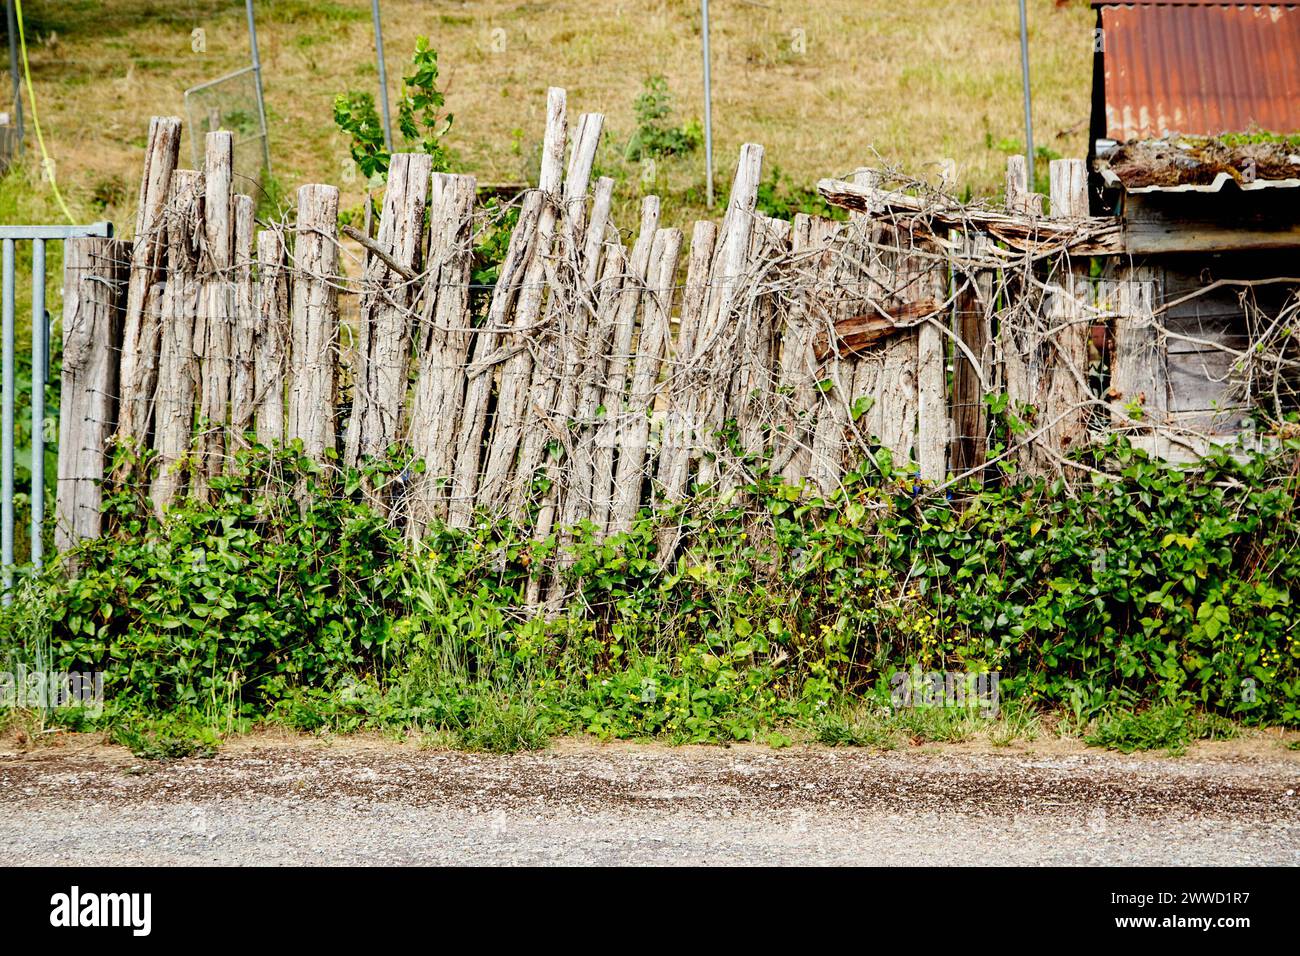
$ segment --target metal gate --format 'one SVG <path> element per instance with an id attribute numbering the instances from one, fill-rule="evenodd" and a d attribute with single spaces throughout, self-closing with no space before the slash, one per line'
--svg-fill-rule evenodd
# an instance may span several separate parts
<path id="1" fill-rule="evenodd" d="M 49 355 L 49 325 L 45 306 L 46 260 L 46 242 L 86 237 L 112 238 L 113 226 L 108 221 L 89 225 L 65 226 L 43 225 L 0 225 L 0 240 L 3 244 L 3 304 L 0 355 L 0 598 L 6 606 L 13 600 L 15 525 L 14 514 L 16 374 L 17 360 L 15 340 L 15 297 L 16 243 L 26 241 L 32 244 L 31 426 L 30 537 L 30 561 L 35 570 L 43 565 L 44 482 L 44 441 L 45 394 Z"/>

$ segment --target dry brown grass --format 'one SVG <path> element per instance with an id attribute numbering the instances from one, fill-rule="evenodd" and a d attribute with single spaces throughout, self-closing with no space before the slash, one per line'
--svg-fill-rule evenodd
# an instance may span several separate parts
<path id="1" fill-rule="evenodd" d="M 945 156 L 958 159 L 960 180 L 978 195 L 999 190 L 1005 152 L 987 143 L 1021 139 L 1017 5 L 1003 0 L 921 3 L 898 0 L 824 0 L 817 2 L 716 0 L 713 4 L 715 164 L 724 180 L 742 141 L 763 142 L 768 160 L 801 186 L 882 158 L 923 175 Z M 648 74 L 663 73 L 677 97 L 681 120 L 702 116 L 696 0 L 431 3 L 426 0 L 382 0 L 392 89 L 418 34 L 429 35 L 440 54 L 449 108 L 457 117 L 450 141 L 461 165 L 485 181 L 519 180 L 541 134 L 546 86 L 566 86 L 571 110 L 605 111 L 612 138 L 623 142 L 633 129 L 632 102 Z M 67 191 L 81 208 L 97 205 L 128 230 L 143 140 L 150 114 L 182 112 L 184 89 L 245 64 L 248 49 L 241 2 L 231 0 L 26 0 L 32 64 L 46 135 Z M 367 0 L 257 0 L 275 173 L 290 189 L 306 181 L 340 182 L 347 147 L 331 122 L 331 98 L 340 90 L 376 86 Z M 1033 0 L 1031 14 L 1037 140 L 1064 156 L 1084 154 L 1089 100 L 1092 14 L 1085 5 Z M 681 195 L 702 182 L 702 157 L 666 164 L 655 189 L 677 199 L 669 219 L 678 223 L 704 211 Z M 191 53 L 190 34 L 198 26 L 207 32 L 207 53 Z M 491 52 L 492 30 L 505 30 L 506 52 Z M 795 29 L 804 30 L 806 53 L 792 49 Z M 359 203 L 361 185 L 353 183 L 348 200 Z M 633 173 L 625 192 L 639 188 Z"/>

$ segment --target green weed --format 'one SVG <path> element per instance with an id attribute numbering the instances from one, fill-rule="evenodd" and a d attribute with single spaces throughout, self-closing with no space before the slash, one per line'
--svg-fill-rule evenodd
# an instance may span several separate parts
<path id="1" fill-rule="evenodd" d="M 1126 753 L 1162 749 L 1173 756 L 1184 754 L 1192 741 L 1230 739 L 1237 734 L 1234 725 L 1216 715 L 1197 713 L 1184 703 L 1162 703 L 1137 711 L 1125 711 L 1109 714 L 1097 721 L 1095 730 L 1084 738 L 1088 744 Z"/>

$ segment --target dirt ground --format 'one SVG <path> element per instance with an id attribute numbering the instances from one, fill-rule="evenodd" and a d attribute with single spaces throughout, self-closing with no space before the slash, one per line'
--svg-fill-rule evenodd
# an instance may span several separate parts
<path id="1" fill-rule="evenodd" d="M 261 734 L 231 742 L 212 758 L 150 764 L 92 738 L 71 737 L 33 749 L 0 749 L 0 864 L 853 864 L 1300 864 L 1300 755 L 1268 735 L 1198 746 L 1184 758 L 1109 754 L 1057 739 L 997 750 L 980 744 L 917 747 L 889 753 L 828 748 L 667 747 L 563 739 L 546 751 L 508 756 L 453 753 L 371 738 L 317 739 Z"/>

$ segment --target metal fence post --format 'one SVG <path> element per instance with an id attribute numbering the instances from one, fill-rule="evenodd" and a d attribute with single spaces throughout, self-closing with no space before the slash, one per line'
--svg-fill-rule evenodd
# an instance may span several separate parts
<path id="1" fill-rule="evenodd" d="M 703 67 L 705 147 L 706 167 L 706 202 L 710 209 L 714 204 L 712 140 L 711 93 L 711 59 L 708 0 L 702 0 L 702 45 Z"/>
<path id="2" fill-rule="evenodd" d="M 30 448 L 31 454 L 30 477 L 30 559 L 36 570 L 43 566 L 44 454 L 45 380 L 46 376 L 45 335 L 45 239 L 33 239 L 31 354 L 31 427 Z"/>
<path id="3" fill-rule="evenodd" d="M 14 545 L 14 516 L 13 499 L 14 457 L 15 357 L 14 301 L 15 244 L 13 239 L 6 237 L 3 241 L 3 323 L 0 335 L 0 388 L 2 392 L 0 418 L 0 598 L 6 606 L 12 601 Z"/>
<path id="4" fill-rule="evenodd" d="M 13 600 L 15 519 L 14 510 L 16 374 L 15 309 L 15 243 L 19 240 L 32 242 L 33 262 L 32 271 L 31 412 L 30 555 L 33 566 L 39 570 L 43 563 L 45 416 L 45 388 L 48 375 L 49 333 L 45 310 L 46 242 L 86 237 L 112 238 L 113 226 L 108 221 L 88 225 L 60 226 L 24 225 L 0 225 L 0 239 L 3 243 L 2 323 L 0 327 L 0 602 L 7 606 Z"/>
<path id="5" fill-rule="evenodd" d="M 272 172 L 269 148 L 269 131 L 266 119 L 263 82 L 259 48 L 253 8 L 253 0 L 246 0 L 246 13 L 249 33 L 252 65 L 255 76 L 259 115 L 263 136 L 263 155 L 265 167 L 268 173 Z"/>
<path id="6" fill-rule="evenodd" d="M 13 108 L 14 112 L 15 142 L 14 155 L 22 155 L 24 131 L 23 105 L 18 55 L 18 42 L 14 0 L 7 0 L 6 7 L 7 25 Z"/>
<path id="7" fill-rule="evenodd" d="M 392 148 L 392 126 L 387 81 L 386 66 L 384 54 L 379 4 L 378 0 L 372 0 L 372 15 L 376 49 L 376 54 L 385 144 L 385 148 L 391 152 Z"/>
<path id="8" fill-rule="evenodd" d="M 1026 151 L 1028 186 L 1030 192 L 1035 190 L 1035 163 L 1032 122 L 1030 75 L 1027 23 L 1026 0 L 1020 0 L 1019 6 L 1020 16 L 1020 29 L 1024 117 L 1026 136 Z"/>

